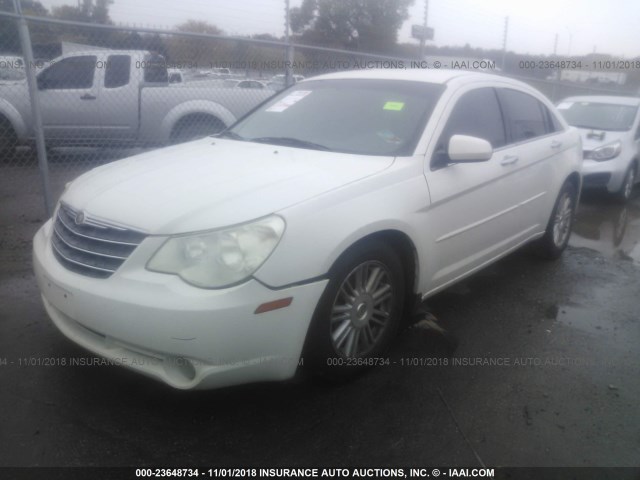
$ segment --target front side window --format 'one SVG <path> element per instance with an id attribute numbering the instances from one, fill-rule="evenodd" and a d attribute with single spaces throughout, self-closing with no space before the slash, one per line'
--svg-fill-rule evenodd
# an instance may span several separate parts
<path id="1" fill-rule="evenodd" d="M 566 102 L 560 103 L 557 107 L 568 123 L 573 126 L 580 128 L 610 131 L 627 131 L 631 129 L 638 110 L 638 106 L 605 103 L 601 102 L 584 101 Z"/>
<path id="2" fill-rule="evenodd" d="M 504 123 L 494 88 L 479 88 L 463 95 L 456 104 L 450 116 L 444 131 L 447 143 L 450 137 L 455 134 L 472 136 L 484 139 L 490 142 L 493 148 L 498 148 L 504 146 L 506 142 Z"/>
<path id="3" fill-rule="evenodd" d="M 462 95 L 455 105 L 436 146 L 435 155 L 431 166 L 435 167 L 445 165 L 449 162 L 447 151 L 450 138 L 454 135 L 465 135 L 480 138 L 489 141 L 494 149 L 506 145 L 506 133 L 501 111 L 494 88 L 487 87 L 473 90 Z"/>
<path id="4" fill-rule="evenodd" d="M 277 95 L 232 127 L 227 134 L 243 140 L 356 154 L 390 156 L 405 156 L 412 155 L 432 110 L 444 89 L 442 85 L 411 81 L 370 79 L 336 79 L 311 81 L 300 83 Z"/>
<path id="5" fill-rule="evenodd" d="M 37 78 L 38 88 L 42 90 L 59 89 L 86 89 L 92 87 L 95 73 L 97 56 L 78 56 L 66 58 L 54 64 L 45 70 Z"/>
<path id="6" fill-rule="evenodd" d="M 529 140 L 544 135 L 548 133 L 547 121 L 545 121 L 544 106 L 540 101 L 528 94 L 515 90 L 514 89 L 498 89 L 499 98 L 504 109 L 507 120 L 507 129 L 510 134 L 510 139 L 511 143 L 515 143 Z"/>
<path id="7" fill-rule="evenodd" d="M 130 77 L 131 58 L 127 55 L 111 55 L 108 59 L 105 71 L 105 78 L 104 82 L 105 88 L 115 88 L 127 85 L 129 83 Z"/>

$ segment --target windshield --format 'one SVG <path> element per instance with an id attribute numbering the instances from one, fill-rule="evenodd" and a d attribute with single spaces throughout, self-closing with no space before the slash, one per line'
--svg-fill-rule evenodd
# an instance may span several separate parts
<path id="1" fill-rule="evenodd" d="M 237 124 L 226 134 L 232 138 L 298 147 L 366 155 L 397 156 L 411 155 L 437 100 L 444 89 L 442 85 L 408 81 L 361 79 L 340 79 L 309 81 L 298 84 L 271 99 Z"/>
<path id="2" fill-rule="evenodd" d="M 631 129 L 638 107 L 633 106 L 595 102 L 588 102 L 563 102 L 558 105 L 558 109 L 570 125 L 581 128 L 587 128 L 596 130 L 619 131 L 626 131 Z"/>

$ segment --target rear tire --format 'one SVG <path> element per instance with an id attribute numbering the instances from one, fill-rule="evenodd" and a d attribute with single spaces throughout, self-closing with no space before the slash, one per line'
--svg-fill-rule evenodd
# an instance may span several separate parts
<path id="1" fill-rule="evenodd" d="M 201 138 L 219 133 L 225 129 L 226 125 L 219 119 L 210 115 L 190 115 L 177 122 L 171 134 L 171 144 L 178 144 Z"/>
<path id="2" fill-rule="evenodd" d="M 560 190 L 550 217 L 544 236 L 537 241 L 537 249 L 540 256 L 546 259 L 553 260 L 559 258 L 567 246 L 571 232 L 576 209 L 577 195 L 577 191 L 575 185 L 571 182 L 566 182 Z"/>
<path id="3" fill-rule="evenodd" d="M 313 373 L 331 381 L 342 381 L 350 379 L 380 361 L 380 357 L 386 350 L 397 332 L 402 319 L 405 286 L 402 264 L 394 250 L 384 243 L 377 241 L 370 241 L 344 253 L 331 269 L 329 282 L 317 306 L 307 335 L 304 356 Z"/>

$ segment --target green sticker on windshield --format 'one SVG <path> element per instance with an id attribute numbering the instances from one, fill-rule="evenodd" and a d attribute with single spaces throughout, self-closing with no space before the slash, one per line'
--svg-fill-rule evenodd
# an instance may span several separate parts
<path id="1" fill-rule="evenodd" d="M 386 102 L 383 108 L 384 110 L 401 111 L 404 107 L 404 102 L 401 102 L 390 101 Z"/>

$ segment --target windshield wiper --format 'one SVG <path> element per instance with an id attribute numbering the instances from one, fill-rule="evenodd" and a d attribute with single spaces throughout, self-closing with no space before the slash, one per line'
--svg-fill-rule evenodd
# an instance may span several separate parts
<path id="1" fill-rule="evenodd" d="M 323 145 L 308 141 L 290 137 L 259 137 L 248 140 L 252 142 L 272 144 L 305 148 L 309 149 L 325 151 L 330 151 L 330 148 Z"/>
<path id="2" fill-rule="evenodd" d="M 240 141 L 246 141 L 247 139 L 236 133 L 229 130 L 225 130 L 217 135 L 216 136 L 220 138 L 228 138 Z"/>

